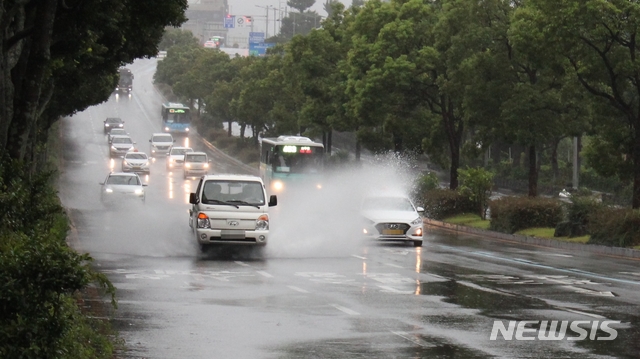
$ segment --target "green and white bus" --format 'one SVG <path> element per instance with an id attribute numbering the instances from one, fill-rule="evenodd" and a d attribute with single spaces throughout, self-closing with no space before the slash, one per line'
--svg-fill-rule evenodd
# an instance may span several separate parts
<path id="1" fill-rule="evenodd" d="M 322 143 L 317 143 L 306 137 L 294 136 L 280 136 L 276 138 L 263 138 L 260 147 L 260 176 L 263 180 L 269 194 L 282 194 L 285 190 L 295 187 L 312 187 L 321 188 L 324 162 L 324 147 Z"/>

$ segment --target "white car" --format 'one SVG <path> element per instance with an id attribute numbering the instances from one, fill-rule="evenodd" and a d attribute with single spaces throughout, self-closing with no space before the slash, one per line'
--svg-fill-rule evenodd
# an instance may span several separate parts
<path id="1" fill-rule="evenodd" d="M 363 218 L 363 235 L 368 238 L 378 241 L 391 242 L 410 242 L 416 247 L 422 246 L 424 229 L 423 223 L 423 219 L 419 213 L 425 210 L 421 207 L 416 208 L 408 197 L 399 195 L 376 195 L 366 197 L 363 201 L 361 207 L 361 214 Z"/>
<path id="2" fill-rule="evenodd" d="M 139 172 L 150 173 L 150 159 L 146 153 L 142 152 L 131 151 L 131 152 L 126 153 L 123 159 L 121 168 L 123 172 Z"/>
<path id="3" fill-rule="evenodd" d="M 154 133 L 149 141 L 150 143 L 150 151 L 151 155 L 162 153 L 169 153 L 169 152 L 175 141 L 171 135 L 166 133 Z"/>
<path id="4" fill-rule="evenodd" d="M 191 148 L 187 147 L 172 147 L 170 151 L 167 155 L 166 168 L 169 169 L 178 168 L 182 168 L 184 164 L 184 157 L 186 153 L 195 151 Z"/>
<path id="5" fill-rule="evenodd" d="M 114 135 L 110 143 L 110 157 L 117 157 L 124 156 L 128 152 L 134 149 L 135 142 L 129 136 L 125 135 Z"/>
<path id="6" fill-rule="evenodd" d="M 184 155 L 183 177 L 185 179 L 194 175 L 205 175 L 208 173 L 211 161 L 208 158 L 207 154 L 203 152 L 189 152 Z"/>
<path id="7" fill-rule="evenodd" d="M 203 251 L 209 246 L 215 244 L 225 244 L 263 246 L 267 244 L 269 233 L 269 207 L 277 206 L 277 198 L 274 194 L 266 202 L 267 194 L 263 181 L 260 177 L 243 175 L 207 175 L 200 179 L 196 192 L 190 194 L 190 202 L 192 206 L 190 210 L 189 224 L 192 229 L 195 239 Z"/>
<path id="8" fill-rule="evenodd" d="M 98 183 L 102 186 L 101 193 L 101 200 L 105 203 L 113 203 L 129 199 L 137 199 L 144 202 L 146 197 L 144 187 L 148 186 L 142 182 L 139 176 L 135 173 L 113 172 L 106 177 L 104 182 Z"/>
<path id="9" fill-rule="evenodd" d="M 124 128 L 114 128 L 112 129 L 111 129 L 108 135 L 108 141 L 110 144 L 113 137 L 113 136 L 118 135 L 129 135 Z"/>

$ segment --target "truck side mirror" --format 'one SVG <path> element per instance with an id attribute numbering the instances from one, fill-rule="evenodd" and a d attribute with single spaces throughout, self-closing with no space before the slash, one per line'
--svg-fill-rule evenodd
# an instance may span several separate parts
<path id="1" fill-rule="evenodd" d="M 198 203 L 196 195 L 196 193 L 190 193 L 189 199 L 189 203 L 192 204 L 196 204 Z"/>
<path id="2" fill-rule="evenodd" d="M 269 201 L 268 206 L 270 207 L 277 206 L 277 196 L 275 195 L 271 195 L 269 199 Z"/>

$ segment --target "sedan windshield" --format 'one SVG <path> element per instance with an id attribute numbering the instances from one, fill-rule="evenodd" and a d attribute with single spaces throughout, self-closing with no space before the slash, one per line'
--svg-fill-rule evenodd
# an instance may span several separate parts
<path id="1" fill-rule="evenodd" d="M 147 159 L 147 155 L 143 153 L 129 153 L 125 155 L 126 160 L 127 159 Z"/>
<path id="2" fill-rule="evenodd" d="M 207 161 L 206 155 L 187 155 L 185 161 L 189 162 L 200 163 L 208 162 Z"/>
<path id="3" fill-rule="evenodd" d="M 135 176 L 110 176 L 107 181 L 107 184 L 116 185 L 140 185 L 139 177 Z"/>
<path id="4" fill-rule="evenodd" d="M 188 152 L 194 152 L 190 149 L 185 148 L 181 149 L 175 149 L 175 148 L 171 150 L 171 155 L 183 155 L 187 153 Z"/>
<path id="5" fill-rule="evenodd" d="M 384 210 L 407 211 L 413 211 L 415 210 L 411 203 L 409 199 L 405 197 L 371 197 L 366 199 L 363 203 L 363 210 Z"/>
<path id="6" fill-rule="evenodd" d="M 122 120 L 119 118 L 107 118 L 106 122 L 111 124 L 118 123 L 122 123 Z"/>
<path id="7" fill-rule="evenodd" d="M 155 136 L 152 138 L 152 142 L 173 142 L 173 138 L 170 136 Z"/>
<path id="8" fill-rule="evenodd" d="M 129 138 L 124 137 L 116 138 L 118 137 L 114 138 L 112 142 L 114 143 L 121 144 L 131 144 L 134 142 Z"/>

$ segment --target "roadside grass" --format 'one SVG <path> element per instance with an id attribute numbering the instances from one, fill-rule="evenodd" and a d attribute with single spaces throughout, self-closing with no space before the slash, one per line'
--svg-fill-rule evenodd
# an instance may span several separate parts
<path id="1" fill-rule="evenodd" d="M 555 228 L 529 228 L 516 232 L 516 234 L 542 238 L 555 239 L 569 242 L 580 243 L 587 243 L 589 239 L 589 235 L 585 236 L 571 238 L 567 237 L 554 237 Z M 478 214 L 466 213 L 444 219 L 443 222 L 460 225 L 483 229 L 489 229 L 490 220 L 482 220 Z M 636 249 L 640 249 L 640 246 L 636 246 Z"/>
<path id="2" fill-rule="evenodd" d="M 490 220 L 482 220 L 479 215 L 468 213 L 464 213 L 466 214 L 461 214 L 444 219 L 443 222 L 460 225 L 483 229 L 489 229 Z"/>
<path id="3" fill-rule="evenodd" d="M 569 242 L 580 243 L 587 243 L 589 239 L 589 235 L 571 238 L 567 237 L 554 237 L 555 228 L 541 228 L 532 228 L 526 229 L 516 232 L 516 234 L 524 235 L 529 236 L 541 238 L 555 239 Z"/>

